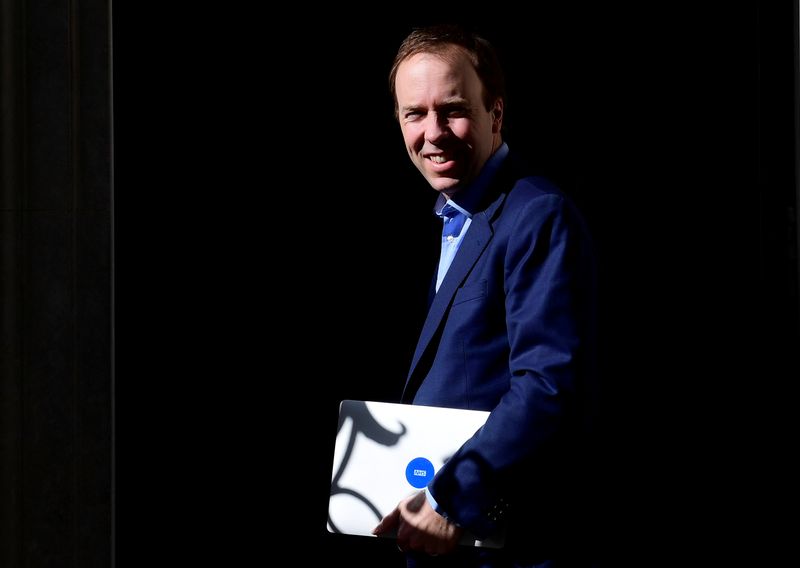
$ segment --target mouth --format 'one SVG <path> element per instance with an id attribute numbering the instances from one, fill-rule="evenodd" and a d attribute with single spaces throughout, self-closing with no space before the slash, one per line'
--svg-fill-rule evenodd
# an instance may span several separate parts
<path id="1" fill-rule="evenodd" d="M 454 157 L 443 154 L 426 154 L 422 157 L 427 160 L 433 164 L 440 166 L 451 163 Z"/>

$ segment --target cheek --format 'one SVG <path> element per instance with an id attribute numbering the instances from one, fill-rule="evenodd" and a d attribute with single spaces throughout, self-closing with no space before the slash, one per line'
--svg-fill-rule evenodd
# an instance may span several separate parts
<path id="1" fill-rule="evenodd" d="M 470 142 L 474 138 L 472 129 L 470 123 L 466 121 L 457 121 L 451 124 L 450 129 L 454 136 L 461 140 L 466 142 Z"/>
<path id="2" fill-rule="evenodd" d="M 410 149 L 418 149 L 422 142 L 424 142 L 423 138 L 420 133 L 419 129 L 411 128 L 407 127 L 402 129 L 403 136 L 406 147 Z"/>

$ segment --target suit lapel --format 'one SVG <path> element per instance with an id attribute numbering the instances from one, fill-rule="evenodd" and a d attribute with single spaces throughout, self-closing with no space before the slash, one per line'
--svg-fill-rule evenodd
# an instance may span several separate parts
<path id="1" fill-rule="evenodd" d="M 403 397 L 410 386 L 409 382 L 417 366 L 440 325 L 452 302 L 454 295 L 464 281 L 487 246 L 493 235 L 491 220 L 499 206 L 505 198 L 505 194 L 501 194 L 488 208 L 473 215 L 471 224 L 457 253 L 438 291 L 435 295 L 431 304 L 416 347 L 407 379 Z"/>

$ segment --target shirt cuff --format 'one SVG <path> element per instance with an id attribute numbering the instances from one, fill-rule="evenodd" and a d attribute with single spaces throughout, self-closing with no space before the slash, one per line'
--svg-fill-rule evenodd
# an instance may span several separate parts
<path id="1" fill-rule="evenodd" d="M 455 525 L 460 527 L 460 525 L 453 519 L 448 516 L 447 513 L 442 510 L 432 494 L 429 487 L 425 486 L 425 493 L 426 499 L 435 512 L 446 519 L 449 522 Z"/>
<path id="2" fill-rule="evenodd" d="M 429 487 L 425 487 L 425 495 L 427 500 L 429 504 L 437 513 L 442 514 L 439 510 L 439 506 L 437 502 L 430 491 Z"/>

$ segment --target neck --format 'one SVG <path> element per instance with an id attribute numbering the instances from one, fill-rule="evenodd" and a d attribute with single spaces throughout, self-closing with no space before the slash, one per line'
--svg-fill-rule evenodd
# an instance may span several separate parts
<path id="1" fill-rule="evenodd" d="M 502 136 L 499 132 L 494 136 L 493 141 L 492 150 L 490 156 L 490 157 L 495 154 L 495 153 L 500 147 L 503 143 L 502 138 Z"/>

